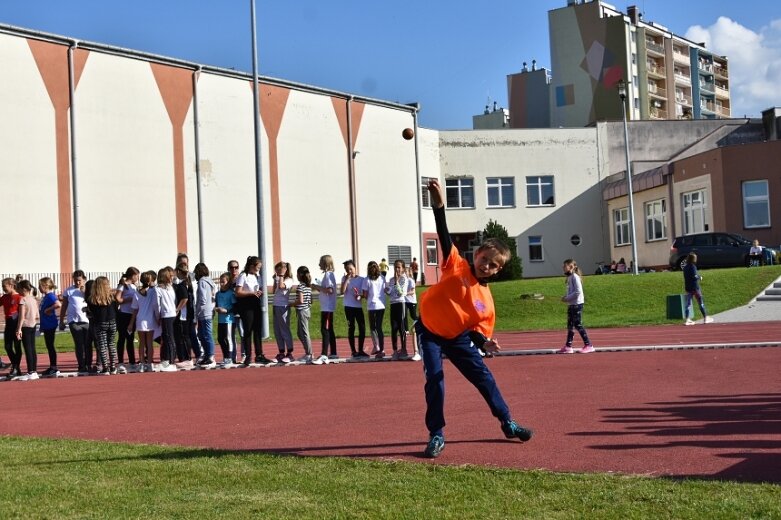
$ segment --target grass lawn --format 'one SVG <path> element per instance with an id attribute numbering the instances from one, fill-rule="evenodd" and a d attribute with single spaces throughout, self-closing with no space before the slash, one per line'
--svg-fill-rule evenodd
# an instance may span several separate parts
<path id="1" fill-rule="evenodd" d="M 609 518 L 781 518 L 778 485 L 627 476 L 558 474 L 540 471 L 518 471 L 467 466 L 452 467 L 404 462 L 381 462 L 329 457 L 300 457 L 155 446 L 0 437 L 0 510 L 4 518 L 316 518 L 398 519 L 403 518 Z"/>
<path id="2" fill-rule="evenodd" d="M 585 299 L 584 322 L 587 327 L 606 327 L 676 323 L 666 319 L 666 296 L 683 293 L 683 281 L 681 272 L 660 272 L 635 275 L 584 276 Z M 565 277 L 531 279 L 495 283 L 491 285 L 497 309 L 496 331 L 556 330 L 566 328 L 566 307 L 559 299 L 565 292 Z M 742 268 L 703 270 L 702 289 L 708 313 L 713 314 L 746 304 L 781 274 L 781 264 L 750 269 Z M 319 302 L 314 298 L 309 332 L 314 340 L 320 340 Z M 341 299 L 338 299 L 335 323 L 337 337 L 347 337 L 347 327 Z M 56 335 L 56 348 L 62 352 L 74 350 L 70 334 Z M 543 294 L 544 300 L 522 299 L 522 294 Z M 296 317 L 293 311 L 292 328 L 297 350 L 301 345 L 295 337 Z M 386 336 L 390 333 L 389 312 L 385 313 Z M 38 353 L 45 353 L 43 338 L 38 338 Z M 426 288 L 419 288 L 420 295 Z"/>

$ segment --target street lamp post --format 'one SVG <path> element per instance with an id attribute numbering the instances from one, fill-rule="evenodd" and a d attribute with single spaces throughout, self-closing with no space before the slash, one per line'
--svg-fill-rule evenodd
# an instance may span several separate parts
<path id="1" fill-rule="evenodd" d="M 632 274 L 638 275 L 638 261 L 635 224 L 633 191 L 632 182 L 632 176 L 629 147 L 628 129 L 626 108 L 627 90 L 627 83 L 623 80 L 618 81 L 618 93 L 622 103 L 622 109 L 625 144 L 627 189 L 628 193 L 629 212 L 630 238 L 632 249 Z"/>

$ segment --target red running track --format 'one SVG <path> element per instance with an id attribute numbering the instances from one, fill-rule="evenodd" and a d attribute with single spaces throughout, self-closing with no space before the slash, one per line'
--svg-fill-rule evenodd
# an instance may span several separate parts
<path id="1" fill-rule="evenodd" d="M 781 347 L 731 349 L 613 352 L 577 355 L 511 356 L 487 360 L 518 421 L 535 429 L 535 438 L 526 444 L 505 440 L 478 393 L 447 363 L 447 447 L 436 463 L 489 465 L 522 469 L 541 468 L 555 471 L 608 472 L 781 482 L 781 379 L 778 375 Z M 420 456 L 425 439 L 422 365 L 414 362 L 386 362 L 162 373 L 4 383 L 0 386 L 1 434 L 121 441 L 319 456 L 339 456 L 425 461 Z M 672 343 L 679 332 L 689 334 L 690 343 L 703 343 L 701 334 L 721 331 L 720 340 L 743 323 L 724 327 L 657 327 L 656 337 L 649 328 L 612 329 L 627 345 L 637 338 L 650 337 L 654 340 L 633 342 L 656 344 L 665 338 Z M 765 330 L 778 330 L 778 325 L 750 324 L 739 341 L 774 342 L 781 334 L 763 336 Z M 532 333 L 522 333 L 517 343 L 541 346 Z M 595 344 L 608 345 L 608 331 L 593 331 Z"/>

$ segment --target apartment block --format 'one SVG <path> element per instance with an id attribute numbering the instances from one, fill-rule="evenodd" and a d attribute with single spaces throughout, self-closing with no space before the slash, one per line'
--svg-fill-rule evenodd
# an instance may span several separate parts
<path id="1" fill-rule="evenodd" d="M 513 117 L 517 107 L 549 105 L 550 127 L 576 127 L 593 125 L 596 121 L 622 119 L 621 101 L 617 93 L 617 83 L 623 80 L 628 86 L 627 117 L 632 120 L 711 119 L 731 117 L 729 86 L 728 60 L 707 50 L 704 44 L 690 41 L 656 22 L 646 22 L 637 6 L 628 6 L 626 13 L 603 1 L 568 0 L 565 7 L 549 11 L 549 29 L 551 60 L 551 77 L 546 89 L 523 87 L 540 83 L 523 71 L 508 76 L 508 95 L 511 117 L 511 128 L 542 127 L 539 118 Z"/>

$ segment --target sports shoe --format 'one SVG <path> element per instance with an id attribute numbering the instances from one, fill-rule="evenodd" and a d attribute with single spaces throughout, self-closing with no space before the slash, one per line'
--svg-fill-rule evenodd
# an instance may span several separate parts
<path id="1" fill-rule="evenodd" d="M 395 350 L 391 356 L 391 360 L 395 361 L 399 360 L 399 352 Z"/>
<path id="2" fill-rule="evenodd" d="M 685 320 L 684 325 L 688 326 L 697 324 L 696 323 L 696 322 L 691 319 L 686 319 L 686 322 Z"/>
<path id="3" fill-rule="evenodd" d="M 110 369 L 110 374 L 112 375 L 116 375 L 120 372 L 118 372 L 118 368 L 116 366 L 112 366 Z"/>
<path id="4" fill-rule="evenodd" d="M 525 428 L 519 425 L 513 420 L 511 420 L 502 424 L 501 428 L 506 438 L 510 439 L 517 438 L 522 442 L 527 442 L 533 437 L 533 430 Z"/>
<path id="5" fill-rule="evenodd" d="M 111 375 L 111 370 L 107 367 L 106 367 L 99 372 L 98 375 L 103 376 L 107 376 Z"/>
<path id="6" fill-rule="evenodd" d="M 116 369 L 117 373 L 120 374 L 127 374 L 128 372 L 127 368 L 123 365 L 119 365 Z"/>
<path id="7" fill-rule="evenodd" d="M 362 350 L 356 354 L 356 356 L 362 358 L 369 358 L 370 356 L 369 354 Z"/>
<path id="8" fill-rule="evenodd" d="M 240 364 L 249 365 L 248 356 L 244 355 L 240 358 L 242 359 L 239 361 Z"/>
<path id="9" fill-rule="evenodd" d="M 195 366 L 192 360 L 187 360 L 180 362 L 176 363 L 176 368 L 179 369 L 191 369 Z"/>
<path id="10" fill-rule="evenodd" d="M 711 317 L 708 316 L 703 319 L 703 324 L 706 324 L 713 323 L 714 319 Z"/>
<path id="11" fill-rule="evenodd" d="M 158 367 L 159 372 L 174 372 L 178 371 L 177 367 L 169 362 L 170 361 L 162 361 L 158 366 Z"/>
<path id="12" fill-rule="evenodd" d="M 408 360 L 410 356 L 409 355 L 407 350 L 405 349 L 401 349 L 399 352 L 399 359 L 402 360 Z"/>
<path id="13" fill-rule="evenodd" d="M 574 353 L 574 349 L 570 346 L 564 346 L 555 353 L 562 354 L 570 354 Z"/>
<path id="14" fill-rule="evenodd" d="M 60 376 L 61 374 L 59 370 L 55 367 L 49 367 L 48 369 L 41 374 L 40 375 L 41 378 L 55 378 Z"/>
<path id="15" fill-rule="evenodd" d="M 339 358 L 340 357 L 336 354 L 332 354 L 328 356 L 329 361 L 330 360 L 338 360 Z"/>
<path id="16" fill-rule="evenodd" d="M 328 364 L 329 360 L 327 356 L 323 355 L 322 355 L 312 361 L 312 364 L 319 365 Z"/>
<path id="17" fill-rule="evenodd" d="M 424 451 L 424 456 L 428 458 L 437 458 L 441 453 L 444 449 L 445 445 L 445 441 L 443 435 L 435 435 L 430 438 Z"/>
<path id="18" fill-rule="evenodd" d="M 232 366 L 233 364 L 233 362 L 231 358 L 225 358 L 220 365 L 221 368 L 228 368 Z"/>
<path id="19" fill-rule="evenodd" d="M 265 356 L 265 355 L 261 354 L 260 356 L 256 356 L 255 361 L 257 363 L 266 365 L 279 363 L 276 359 L 270 359 Z"/>
<path id="20" fill-rule="evenodd" d="M 385 352 L 380 350 L 374 357 L 376 358 L 374 359 L 383 359 L 385 356 Z"/>
<path id="21" fill-rule="evenodd" d="M 203 369 L 212 369 L 216 367 L 217 365 L 213 357 L 208 357 L 206 358 L 205 358 L 200 361 L 198 366 Z"/>
<path id="22" fill-rule="evenodd" d="M 413 361 L 419 361 L 422 359 L 419 353 L 415 353 L 410 359 Z"/>
<path id="23" fill-rule="evenodd" d="M 589 345 L 586 345 L 581 349 L 577 352 L 582 354 L 591 353 L 595 352 L 595 348 L 591 344 L 587 344 Z"/>
<path id="24" fill-rule="evenodd" d="M 23 376 L 16 378 L 16 380 L 21 381 L 28 381 L 37 380 L 39 379 L 39 375 L 35 372 L 31 372 Z"/>

